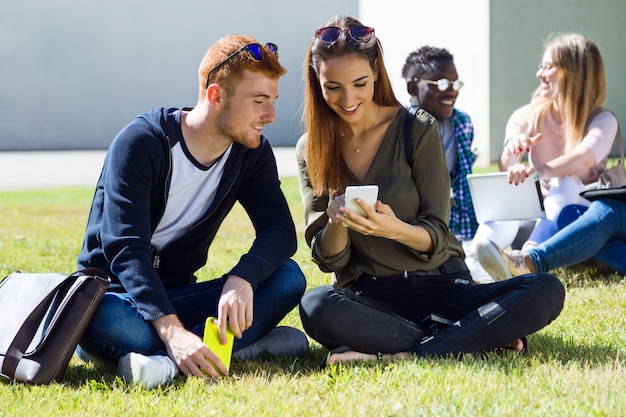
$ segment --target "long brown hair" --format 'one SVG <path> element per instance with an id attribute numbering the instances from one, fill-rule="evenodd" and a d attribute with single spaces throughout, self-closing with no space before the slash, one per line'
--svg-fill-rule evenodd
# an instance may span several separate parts
<path id="1" fill-rule="evenodd" d="M 556 102 L 561 113 L 565 131 L 565 152 L 570 151 L 583 139 L 589 116 L 598 108 L 603 105 L 606 97 L 606 83 L 604 63 L 598 47 L 594 42 L 578 34 L 564 34 L 551 38 L 545 45 L 545 51 L 550 52 L 552 63 L 557 69 L 559 76 L 559 81 L 556 93 L 553 97 L 543 97 L 540 87 L 535 91 L 531 100 L 531 129 L 537 133 L 539 122 L 545 113 Z"/>
<path id="2" fill-rule="evenodd" d="M 309 177 L 315 194 L 324 195 L 341 188 L 343 180 L 350 174 L 341 152 L 340 120 L 336 113 L 331 109 L 324 99 L 319 81 L 319 69 L 322 62 L 330 59 L 352 54 L 366 59 L 377 77 L 374 87 L 373 101 L 381 106 L 401 105 L 394 94 L 383 60 L 382 46 L 376 35 L 364 43 L 355 42 L 345 33 L 335 43 L 327 44 L 317 38 L 313 39 L 304 61 L 305 87 L 303 117 L 308 136 L 306 153 Z M 337 16 L 321 27 L 333 26 L 344 28 L 355 26 L 364 26 L 357 20 L 347 16 Z"/>

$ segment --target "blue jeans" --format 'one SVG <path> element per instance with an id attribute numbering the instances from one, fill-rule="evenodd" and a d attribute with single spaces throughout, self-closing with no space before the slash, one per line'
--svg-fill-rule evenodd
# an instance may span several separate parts
<path id="1" fill-rule="evenodd" d="M 477 285 L 473 282 L 468 272 L 444 275 L 371 279 L 363 276 L 349 288 L 337 286 L 325 286 L 314 288 L 304 295 L 300 304 L 300 314 L 304 328 L 310 336 L 330 350 L 343 345 L 364 353 L 384 353 L 413 352 L 421 356 L 429 356 L 475 352 L 497 348 L 543 328 L 558 316 L 563 306 L 565 291 L 559 280 L 551 274 L 530 274 L 494 283 Z M 433 312 L 459 324 L 441 328 L 433 334 L 432 323 L 422 321 Z"/>
<path id="2" fill-rule="evenodd" d="M 578 209 L 580 216 L 560 230 L 557 234 L 528 252 L 538 272 L 547 272 L 558 267 L 572 265 L 593 258 L 607 265 L 622 275 L 626 275 L 626 202 L 609 199 L 601 199 L 593 202 L 585 211 Z M 577 206 L 564 208 L 562 216 L 572 217 L 568 210 L 575 210 Z M 563 219 L 559 218 L 559 223 L 563 223 Z"/>
<path id="3" fill-rule="evenodd" d="M 128 293 L 118 293 L 108 292 L 103 298 L 79 344 L 82 349 L 100 358 L 114 361 L 131 351 L 147 355 L 158 354 L 167 354 L 165 346 L 151 323 L 145 320 L 138 311 Z M 298 265 L 293 260 L 288 260 L 254 290 L 253 325 L 244 332 L 242 339 L 235 339 L 233 351 L 236 351 L 254 343 L 267 334 L 298 304 L 306 288 L 306 280 Z M 210 281 L 203 282 L 167 290 L 168 295 L 176 311 L 178 317 L 186 328 L 202 338 L 206 317 L 217 316 L 217 307 L 224 283 L 223 279 L 215 279 Z"/>

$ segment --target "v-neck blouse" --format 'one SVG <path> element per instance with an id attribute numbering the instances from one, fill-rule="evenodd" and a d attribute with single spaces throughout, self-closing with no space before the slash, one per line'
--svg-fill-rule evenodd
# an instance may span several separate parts
<path id="1" fill-rule="evenodd" d="M 400 243 L 386 238 L 366 236 L 352 230 L 349 231 L 350 242 L 342 252 L 330 258 L 322 258 L 317 237 L 329 220 L 325 212 L 331 198 L 343 193 L 343 189 L 329 196 L 315 196 L 310 185 L 307 168 L 306 143 L 308 139 L 306 133 L 299 139 L 296 150 L 299 169 L 300 187 L 304 203 L 306 227 L 305 236 L 307 243 L 311 246 L 313 258 L 323 271 L 335 273 L 335 281 L 341 284 L 347 283 L 363 274 L 382 277 L 393 275 L 407 271 L 427 271 L 436 269 L 451 257 L 465 258 L 460 244 L 446 226 L 450 210 L 450 182 L 441 139 L 435 119 L 428 115 L 415 118 L 412 124 L 412 151 L 411 160 L 407 161 L 403 131 L 404 117 L 412 117 L 405 108 L 400 108 L 394 120 L 388 129 L 365 177 L 362 184 L 377 184 L 379 188 L 379 200 L 391 207 L 397 218 L 407 223 L 424 227 L 430 235 L 434 243 L 434 251 L 427 253 L 411 249 Z M 362 185 L 354 178 L 346 178 L 343 185 Z"/>

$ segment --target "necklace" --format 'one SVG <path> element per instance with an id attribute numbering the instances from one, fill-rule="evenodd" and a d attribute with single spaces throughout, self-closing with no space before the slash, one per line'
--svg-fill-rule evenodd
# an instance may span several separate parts
<path id="1" fill-rule="evenodd" d="M 354 147 L 352 140 L 350 140 L 350 144 L 353 146 L 356 153 L 359 153 L 361 147 L 369 136 L 373 130 L 374 126 L 375 126 L 379 116 L 380 110 L 380 106 L 378 106 L 377 114 L 376 117 L 374 121 L 361 141 L 358 145 L 358 146 Z M 340 133 L 343 138 L 345 135 L 343 131 L 344 130 L 340 130 Z"/>

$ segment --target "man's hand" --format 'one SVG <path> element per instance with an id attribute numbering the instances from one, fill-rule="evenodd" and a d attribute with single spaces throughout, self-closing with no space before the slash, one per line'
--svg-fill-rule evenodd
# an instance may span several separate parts
<path id="1" fill-rule="evenodd" d="M 253 290 L 251 284 L 243 278 L 234 275 L 230 275 L 225 282 L 218 305 L 218 326 L 220 337 L 220 343 L 226 344 L 226 326 L 229 325 L 233 333 L 236 338 L 241 338 L 244 331 L 248 329 L 252 324 L 253 320 Z"/>
<path id="2" fill-rule="evenodd" d="M 169 355 L 173 359 L 180 370 L 185 374 L 189 376 L 193 375 L 205 378 L 210 377 L 217 378 L 223 375 L 228 375 L 228 371 L 217 355 L 214 354 L 202 341 L 197 335 L 185 329 L 177 316 L 171 314 L 160 318 L 152 322 L 159 335 L 165 344 Z M 217 367 L 217 371 L 214 367 L 213 363 Z"/>

